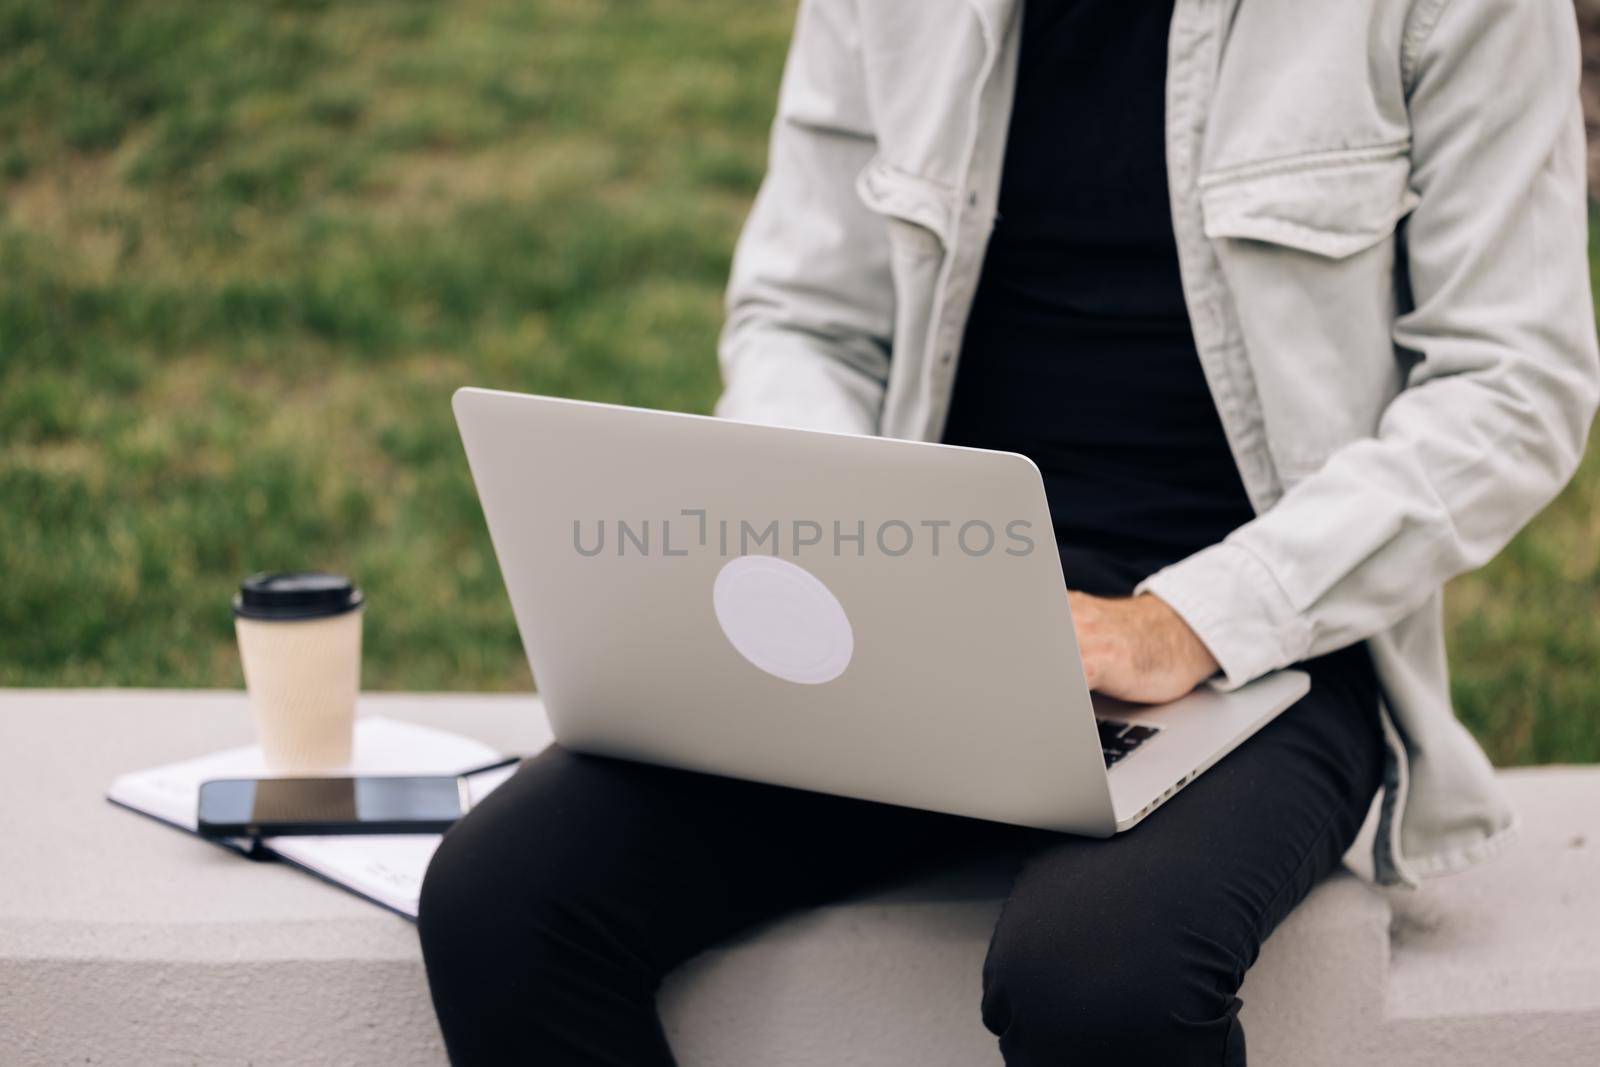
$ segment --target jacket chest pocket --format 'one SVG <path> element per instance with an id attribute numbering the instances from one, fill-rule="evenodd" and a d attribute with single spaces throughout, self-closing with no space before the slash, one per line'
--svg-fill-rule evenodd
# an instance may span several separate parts
<path id="1" fill-rule="evenodd" d="M 1282 477 L 1290 484 L 1316 468 L 1339 446 L 1374 433 L 1382 410 L 1400 387 L 1401 373 L 1392 338 L 1399 272 L 1397 228 L 1419 200 L 1410 187 L 1409 145 L 1402 142 L 1375 148 L 1324 153 L 1227 169 L 1201 177 L 1200 194 L 1205 235 L 1210 238 L 1229 290 L 1262 405 L 1269 446 Z"/>
<path id="2" fill-rule="evenodd" d="M 1287 160 L 1235 167 L 1205 175 L 1199 181 L 1206 237 L 1256 241 L 1336 260 L 1359 253 L 1391 236 L 1400 220 L 1418 201 L 1409 187 L 1410 168 L 1407 143 L 1402 142 L 1375 148 L 1323 153 Z"/>

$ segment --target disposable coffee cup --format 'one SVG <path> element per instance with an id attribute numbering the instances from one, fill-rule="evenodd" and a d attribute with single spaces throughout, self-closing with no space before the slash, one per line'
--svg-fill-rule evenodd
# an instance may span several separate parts
<path id="1" fill-rule="evenodd" d="M 359 688 L 364 597 L 347 577 L 319 572 L 260 573 L 245 579 L 233 601 L 236 631 L 254 721 L 267 766 L 271 771 L 299 773 L 328 771 L 346 767 L 351 759 L 356 698 Z"/>

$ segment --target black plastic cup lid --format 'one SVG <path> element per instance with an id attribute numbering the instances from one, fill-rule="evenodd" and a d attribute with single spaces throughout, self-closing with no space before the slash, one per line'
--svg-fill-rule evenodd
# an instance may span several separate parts
<path id="1" fill-rule="evenodd" d="M 364 601 L 363 594 L 347 577 L 323 572 L 265 572 L 245 578 L 233 600 L 234 614 L 239 617 L 266 620 L 305 620 L 338 615 L 361 608 Z"/>

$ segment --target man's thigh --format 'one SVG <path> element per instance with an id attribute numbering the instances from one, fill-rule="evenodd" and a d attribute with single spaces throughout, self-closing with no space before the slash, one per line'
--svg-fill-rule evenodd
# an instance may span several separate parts
<path id="1" fill-rule="evenodd" d="M 577 753 L 555 745 L 530 761 L 450 833 L 442 850 L 453 867 L 468 872 L 477 884 L 498 886 L 503 899 L 483 902 L 509 935 L 519 912 L 540 923 L 531 906 L 558 908 L 639 953 L 658 974 L 741 928 L 797 908 L 825 902 L 953 857 L 993 832 L 987 823 L 886 805 Z"/>

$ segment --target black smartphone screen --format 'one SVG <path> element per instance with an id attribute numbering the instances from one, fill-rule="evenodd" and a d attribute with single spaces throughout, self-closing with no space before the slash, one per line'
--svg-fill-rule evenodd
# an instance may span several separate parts
<path id="1" fill-rule="evenodd" d="M 459 779 L 453 776 L 376 776 L 347 778 L 290 778 L 215 780 L 201 784 L 198 819 L 201 833 L 232 836 L 303 834 L 441 832 L 462 815 Z"/>

